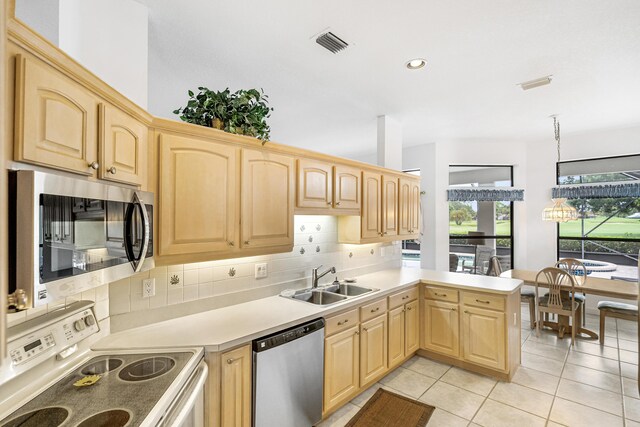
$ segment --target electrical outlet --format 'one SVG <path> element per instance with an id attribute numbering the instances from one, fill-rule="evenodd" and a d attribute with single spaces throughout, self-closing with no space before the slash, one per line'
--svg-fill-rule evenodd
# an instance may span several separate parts
<path id="1" fill-rule="evenodd" d="M 152 279 L 144 279 L 143 282 L 143 290 L 142 288 L 143 297 L 150 297 L 155 296 L 155 278 L 150 278 Z"/>
<path id="2" fill-rule="evenodd" d="M 383 247 L 380 248 L 380 255 L 381 257 L 385 257 L 386 255 L 387 248 L 383 246 Z"/>
<path id="3" fill-rule="evenodd" d="M 260 264 L 255 264 L 255 277 L 256 279 L 261 278 L 266 278 L 268 275 L 267 263 L 258 263 Z"/>

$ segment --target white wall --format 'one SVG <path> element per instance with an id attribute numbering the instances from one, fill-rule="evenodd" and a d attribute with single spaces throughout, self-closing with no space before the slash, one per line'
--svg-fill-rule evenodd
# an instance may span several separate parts
<path id="1" fill-rule="evenodd" d="M 147 7 L 133 0 L 60 0 L 59 47 L 107 83 L 140 106 L 146 109 L 148 101 L 148 13 Z"/>
<path id="2" fill-rule="evenodd" d="M 549 137 L 543 140 L 517 141 L 464 140 L 444 141 L 404 148 L 403 153 L 403 169 L 420 168 L 422 178 L 422 188 L 427 194 L 423 196 L 424 234 L 421 248 L 421 265 L 425 268 L 448 270 L 448 205 L 446 199 L 446 191 L 448 184 L 448 166 L 452 164 L 502 164 L 514 166 L 514 187 L 525 189 L 525 201 L 514 203 L 514 265 L 518 268 L 537 270 L 556 262 L 556 224 L 541 221 L 542 210 L 551 203 L 551 188 L 555 185 L 557 153 L 555 141 L 551 133 Z M 640 126 L 626 128 L 562 135 L 562 160 L 600 157 L 640 153 Z M 361 156 L 365 162 L 370 156 Z"/>
<path id="3" fill-rule="evenodd" d="M 59 0 L 16 0 L 15 7 L 15 11 L 16 17 L 57 46 L 59 43 Z"/>

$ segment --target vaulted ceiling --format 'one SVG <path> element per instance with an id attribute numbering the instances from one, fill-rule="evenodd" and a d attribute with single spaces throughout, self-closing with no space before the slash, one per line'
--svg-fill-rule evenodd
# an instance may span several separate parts
<path id="1" fill-rule="evenodd" d="M 187 89 L 204 85 L 212 89 L 262 87 L 268 95 L 275 110 L 271 118 L 272 140 L 340 155 L 352 156 L 376 151 L 376 116 L 386 114 L 402 122 L 405 147 L 442 140 L 473 139 L 527 140 L 554 136 L 549 114 L 560 114 L 564 134 L 640 124 L 640 1 L 636 0 L 463 0 L 455 1 L 411 0 L 393 1 L 295 0 L 245 1 L 195 0 L 180 3 L 172 0 L 142 0 L 150 9 L 149 109 L 158 116 L 173 117 L 172 110 L 185 104 Z M 335 55 L 316 44 L 313 36 L 328 28 L 349 43 L 349 48 Z M 552 74 L 553 84 L 524 92 L 517 83 Z M 425 57 L 429 64 L 421 70 L 406 70 L 404 63 L 414 57 Z"/>

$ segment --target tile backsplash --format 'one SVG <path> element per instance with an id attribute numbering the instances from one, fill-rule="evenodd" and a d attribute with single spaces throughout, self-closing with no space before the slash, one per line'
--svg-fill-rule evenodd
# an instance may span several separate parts
<path id="1" fill-rule="evenodd" d="M 180 265 L 164 266 L 109 284 L 109 300 L 112 330 L 119 330 L 194 312 L 236 304 L 277 294 L 284 289 L 300 289 L 310 286 L 311 269 L 322 265 L 326 268 L 336 266 L 337 275 L 327 275 L 321 280 L 321 284 L 333 281 L 334 277 L 343 278 L 401 266 L 401 243 L 397 242 L 384 244 L 350 245 L 337 243 L 337 218 L 330 216 L 306 216 L 295 216 L 295 238 L 293 251 L 288 253 Z M 143 297 L 143 279 L 155 278 L 155 296 Z M 267 278 L 255 278 L 256 264 L 267 264 Z M 169 306 L 173 309 L 156 310 Z"/>

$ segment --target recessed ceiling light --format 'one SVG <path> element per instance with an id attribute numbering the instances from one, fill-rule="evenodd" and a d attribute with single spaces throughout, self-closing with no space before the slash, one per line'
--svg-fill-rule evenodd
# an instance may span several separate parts
<path id="1" fill-rule="evenodd" d="M 405 64 L 408 69 L 413 70 L 423 68 L 426 64 L 426 60 L 425 60 L 421 58 L 417 58 L 410 60 Z"/>

